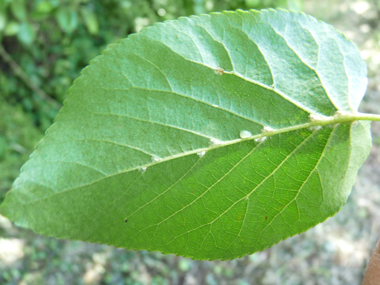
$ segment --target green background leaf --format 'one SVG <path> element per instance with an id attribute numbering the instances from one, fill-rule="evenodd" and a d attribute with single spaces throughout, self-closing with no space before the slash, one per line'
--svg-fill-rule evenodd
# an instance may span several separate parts
<path id="1" fill-rule="evenodd" d="M 56 19 L 57 19 L 59 25 L 63 31 L 70 34 L 71 33 L 76 29 L 78 24 L 77 13 L 74 9 L 66 8 L 68 7 L 63 7 L 58 10 L 56 15 Z"/>
<path id="2" fill-rule="evenodd" d="M 93 11 L 86 7 L 82 7 L 81 11 L 84 22 L 90 34 L 94 35 L 98 34 L 99 30 L 99 24 L 96 15 Z"/>
<path id="3" fill-rule="evenodd" d="M 367 82 L 365 66 L 354 45 L 331 27 L 303 14 L 272 10 L 219 13 L 170 21 L 147 28 L 111 47 L 93 61 L 74 84 L 62 110 L 22 171 L 1 207 L 1 212 L 19 225 L 28 227 L 39 233 L 60 237 L 105 243 L 125 248 L 154 250 L 202 259 L 231 259 L 266 248 L 290 236 L 300 233 L 334 215 L 347 200 L 358 169 L 368 155 L 371 144 L 369 122 L 348 122 L 328 125 L 323 119 L 310 123 L 310 116 L 329 116 L 331 122 L 341 122 L 335 112 L 355 113 L 364 94 Z M 252 137 L 240 139 L 242 130 L 252 133 Z M 318 125 L 323 128 L 306 128 Z"/>
<path id="4" fill-rule="evenodd" d="M 19 27 L 17 36 L 20 42 L 21 42 L 26 45 L 28 45 L 32 44 L 36 37 L 36 32 L 34 28 L 31 24 L 27 22 L 23 22 Z"/>
<path id="5" fill-rule="evenodd" d="M 23 22 L 24 22 L 27 20 L 26 1 L 24 0 L 12 0 L 14 1 L 10 1 L 10 5 L 13 15 L 18 19 Z"/>

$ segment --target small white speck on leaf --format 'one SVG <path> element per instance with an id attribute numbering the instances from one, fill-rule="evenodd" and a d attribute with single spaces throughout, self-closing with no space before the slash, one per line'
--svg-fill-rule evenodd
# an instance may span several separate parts
<path id="1" fill-rule="evenodd" d="M 327 117 L 322 115 L 316 114 L 310 114 L 309 117 L 312 122 L 319 121 L 323 121 L 329 118 Z"/>
<path id="2" fill-rule="evenodd" d="M 204 156 L 206 153 L 206 151 L 204 151 L 197 153 L 197 154 L 200 158 Z"/>
<path id="3" fill-rule="evenodd" d="M 161 160 L 160 158 L 156 157 L 152 157 L 152 162 L 157 162 Z"/>
<path id="4" fill-rule="evenodd" d="M 221 145 L 223 142 L 221 140 L 214 138 L 213 137 L 210 141 L 210 145 Z"/>
<path id="5" fill-rule="evenodd" d="M 214 68 L 215 73 L 219 75 L 223 75 L 224 73 L 224 69 L 219 67 L 215 69 Z"/>
<path id="6" fill-rule="evenodd" d="M 144 173 L 146 171 L 147 167 L 141 167 L 139 170 L 139 172 Z"/>
<path id="7" fill-rule="evenodd" d="M 346 111 L 340 110 L 338 110 L 334 115 L 335 117 L 339 117 L 344 116 L 352 115 L 355 113 L 353 112 Z"/>
<path id="8" fill-rule="evenodd" d="M 263 131 L 262 129 L 262 133 L 266 133 L 274 131 L 274 129 L 268 126 L 264 126 Z"/>
<path id="9" fill-rule="evenodd" d="M 240 132 L 240 138 L 245 139 L 243 138 L 248 138 L 252 136 L 251 132 L 247 131 L 248 130 L 244 130 Z"/>
<path id="10" fill-rule="evenodd" d="M 322 127 L 323 126 L 318 125 L 317 126 L 313 126 L 309 127 L 309 130 L 314 131 L 312 132 L 320 130 Z"/>
<path id="11" fill-rule="evenodd" d="M 257 138 L 253 141 L 260 143 L 264 142 L 267 138 L 268 137 L 259 137 L 261 138 Z"/>

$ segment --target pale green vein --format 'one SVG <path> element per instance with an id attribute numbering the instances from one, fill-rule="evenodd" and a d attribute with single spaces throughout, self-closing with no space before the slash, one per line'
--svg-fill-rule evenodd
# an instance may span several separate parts
<path id="1" fill-rule="evenodd" d="M 251 192 L 236 201 L 232 204 L 222 213 L 217 217 L 211 221 L 207 223 L 195 228 L 188 231 L 187 232 L 177 236 L 170 242 L 172 242 L 182 236 L 189 233 L 197 230 L 205 226 L 211 225 L 211 227 L 213 223 L 218 220 L 223 216 L 232 208 L 237 204 L 249 197 L 252 193 L 256 191 L 268 178 L 273 176 L 290 157 L 302 146 L 311 138 L 315 135 L 316 131 L 315 133 L 310 134 L 301 144 L 297 145 L 293 151 L 287 156 L 285 158 L 271 173 L 271 174 L 266 176 Z M 148 228 L 153 226 L 157 226 L 168 219 L 184 209 L 183 207 L 182 209 L 178 211 L 172 215 L 161 222 L 155 225 L 149 226 L 146 228 L 139 231 L 140 232 Z M 255 149 L 255 148 L 247 154 L 243 159 L 238 162 L 238 164 L 243 160 L 252 154 L 252 153 Z M 223 176 L 224 177 L 228 175 L 235 167 Z M 194 200 L 193 202 L 186 206 L 185 208 L 190 205 L 194 203 Z M 202 196 L 206 193 L 204 193 L 200 196 Z"/>
<path id="2" fill-rule="evenodd" d="M 258 144 L 246 155 L 242 158 L 235 164 L 234 164 L 232 168 L 220 178 L 211 186 L 208 188 L 199 196 L 190 203 L 182 208 L 178 211 L 169 216 L 160 222 L 154 225 L 151 225 L 146 228 L 141 230 L 134 235 L 136 235 L 148 228 L 155 226 L 156 226 L 156 231 L 158 226 L 168 220 L 175 215 L 187 208 L 191 206 L 195 203 L 205 195 L 219 183 L 226 177 L 248 157 L 249 157 L 260 144 Z M 154 237 L 156 232 L 155 232 L 153 236 Z"/>
<path id="3" fill-rule="evenodd" d="M 296 196 L 285 205 L 282 208 L 278 213 L 278 214 L 273 217 L 265 227 L 261 230 L 259 235 L 256 240 L 256 242 L 259 242 L 261 236 L 265 229 L 269 226 L 271 226 L 273 221 L 286 210 L 287 207 L 296 200 L 305 184 L 308 182 L 311 176 L 317 168 L 323 157 L 327 147 L 333 135 L 336 130 L 336 126 L 331 132 L 328 139 L 327 139 L 324 147 L 320 155 L 320 157 L 316 163 L 314 167 L 310 172 L 308 176 L 297 191 Z"/>
<path id="4" fill-rule="evenodd" d="M 151 65 L 162 74 L 165 79 L 167 83 L 170 88 L 171 91 L 173 91 L 173 89 L 168 79 L 166 74 L 155 64 L 149 60 L 141 56 L 130 50 L 129 51 L 137 57 L 141 59 Z M 126 75 L 123 72 L 124 76 Z"/>
<path id="5" fill-rule="evenodd" d="M 147 123 L 152 124 L 154 124 L 166 127 L 175 129 L 186 132 L 194 134 L 198 136 L 206 138 L 210 140 L 212 139 L 216 139 L 216 138 L 208 136 L 205 135 L 194 131 L 182 128 L 177 126 L 171 125 L 166 124 L 155 121 L 152 121 L 139 118 L 126 115 L 122 114 L 106 113 L 98 113 L 92 112 L 92 114 L 96 115 L 111 116 L 122 117 Z"/>
<path id="6" fill-rule="evenodd" d="M 67 192 L 83 187 L 88 186 L 108 178 L 125 173 L 138 170 L 144 167 L 149 167 L 165 162 L 182 157 L 199 153 L 205 151 L 205 152 L 222 147 L 235 144 L 240 142 L 258 139 L 264 137 L 268 137 L 279 134 L 303 129 L 308 128 L 315 126 L 323 126 L 349 122 L 360 120 L 365 120 L 380 121 L 380 115 L 355 113 L 346 115 L 338 116 L 334 116 L 328 117 L 324 120 L 319 121 L 315 121 L 307 123 L 284 128 L 271 131 L 264 134 L 255 135 L 251 137 L 244 139 L 238 139 L 227 141 L 225 141 L 220 144 L 213 144 L 208 147 L 177 154 L 169 157 L 164 158 L 158 161 L 116 172 L 105 177 L 77 186 L 63 190 L 57 193 L 52 194 L 51 196 L 60 195 Z M 28 202 L 23 204 L 28 204 L 38 202 L 36 201 L 32 202 Z M 50 197 L 46 197 L 39 200 L 44 200 Z"/>
<path id="7" fill-rule="evenodd" d="M 108 175 L 107 174 L 95 168 L 85 164 L 73 161 L 43 161 L 44 165 L 39 165 L 37 164 L 34 166 L 38 167 L 38 166 L 42 167 L 46 164 L 62 163 L 63 164 L 76 164 L 76 165 L 84 167 L 92 170 L 103 175 L 104 176 Z"/>
<path id="8" fill-rule="evenodd" d="M 185 178 L 195 167 L 199 162 L 202 159 L 200 158 L 189 168 L 190 169 L 169 187 L 164 191 L 158 195 L 148 202 L 141 206 L 133 212 L 130 214 L 129 214 L 127 218 L 129 218 L 131 217 L 137 212 L 148 205 L 152 203 L 159 198 L 167 193 L 171 189 Z"/>
<path id="9" fill-rule="evenodd" d="M 258 121 L 253 118 L 247 117 L 232 111 L 232 110 L 224 108 L 218 105 L 205 101 L 199 99 L 195 97 L 190 96 L 180 93 L 176 91 L 166 90 L 156 89 L 144 87 L 136 86 L 135 86 L 128 88 L 112 89 L 101 87 L 102 89 L 112 91 L 129 91 L 133 89 L 137 89 L 149 91 L 165 93 L 169 93 L 175 95 L 203 104 L 213 108 L 219 109 L 228 113 L 232 114 L 232 115 L 262 126 L 264 126 L 263 123 L 262 123 Z M 219 103 L 221 102 L 218 93 Z"/>
<path id="10" fill-rule="evenodd" d="M 140 148 L 130 145 L 119 143 L 117 142 L 104 139 L 97 139 L 91 138 L 88 138 L 84 139 L 70 139 L 69 141 L 65 141 L 57 143 L 55 142 L 51 144 L 53 144 L 57 146 L 60 145 L 64 144 L 68 144 L 74 141 L 75 142 L 85 142 L 83 143 L 90 142 L 95 142 L 112 144 L 114 145 L 123 147 L 138 151 L 145 154 L 146 155 L 151 157 L 157 155 L 148 152 Z"/>
<path id="11" fill-rule="evenodd" d="M 253 83 L 260 86 L 264 88 L 272 91 L 297 107 L 302 110 L 307 112 L 311 114 L 316 114 L 319 113 L 293 100 L 288 96 L 284 93 L 277 89 L 273 89 L 273 88 L 253 79 L 249 79 L 240 74 L 236 72 L 226 71 L 223 72 L 227 74 L 232 74 L 248 82 Z M 213 70 L 214 70 L 219 67 L 213 67 L 206 64 L 202 63 L 186 58 L 182 55 L 176 52 L 167 45 L 165 43 L 158 41 L 153 38 L 149 36 L 146 37 L 148 37 L 153 41 L 154 41 L 165 46 L 171 50 L 174 54 L 176 54 L 181 57 L 185 60 L 202 66 L 207 67 Z"/>
<path id="12" fill-rule="evenodd" d="M 280 37 L 281 37 L 289 48 L 289 49 L 293 51 L 294 55 L 296 55 L 304 65 L 314 72 L 318 79 L 324 91 L 326 96 L 330 101 L 335 108 L 337 110 L 341 109 L 336 104 L 333 99 L 327 91 L 323 81 L 321 78 L 319 73 L 317 69 L 319 60 L 319 46 L 314 37 L 309 30 L 305 29 L 300 25 L 302 29 L 306 30 L 314 39 L 318 47 L 318 51 L 317 64 L 316 68 L 314 68 L 305 62 L 301 56 L 297 53 L 289 43 L 286 38 L 286 37 L 277 32 L 274 28 L 274 27 L 269 24 L 266 24 Z"/>

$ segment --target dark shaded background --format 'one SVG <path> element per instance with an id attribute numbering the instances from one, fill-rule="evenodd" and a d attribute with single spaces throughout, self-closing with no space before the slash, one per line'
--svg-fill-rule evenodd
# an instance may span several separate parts
<path id="1" fill-rule="evenodd" d="M 110 44 L 155 22 L 176 18 L 180 16 L 225 10 L 278 7 L 304 11 L 335 26 L 356 43 L 369 68 L 369 88 L 360 110 L 364 112 L 380 113 L 380 4 L 378 0 L 137 0 L 76 0 L 70 1 L 48 0 L 0 0 L 0 204 L 18 174 L 20 168 L 53 120 L 66 96 L 66 92 L 83 67 Z M 380 235 L 380 123 L 373 123 L 374 146 L 368 159 L 360 172 L 355 186 L 346 206 L 334 217 L 303 234 L 296 236 L 262 252 L 232 261 L 201 262 L 179 257 L 154 253 L 129 251 L 112 247 L 81 242 L 74 242 L 39 236 L 28 230 L 17 228 L 0 215 L 0 284 L 339 284 L 359 284 L 371 251 Z"/>

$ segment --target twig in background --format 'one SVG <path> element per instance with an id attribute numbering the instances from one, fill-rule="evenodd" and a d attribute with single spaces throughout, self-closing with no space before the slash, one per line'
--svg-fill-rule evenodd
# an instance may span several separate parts
<path id="1" fill-rule="evenodd" d="M 12 58 L 4 48 L 1 44 L 0 46 L 0 55 L 3 60 L 9 64 L 15 75 L 19 76 L 29 88 L 35 92 L 40 98 L 54 106 L 57 109 L 59 109 L 63 106 L 43 91 L 40 87 L 35 84 L 23 70 Z"/>

